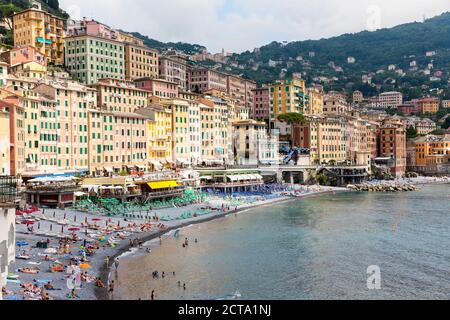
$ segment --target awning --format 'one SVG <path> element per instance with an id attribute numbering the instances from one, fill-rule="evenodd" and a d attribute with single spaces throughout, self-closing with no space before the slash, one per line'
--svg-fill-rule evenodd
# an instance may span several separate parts
<path id="1" fill-rule="evenodd" d="M 252 180 L 252 177 L 249 175 L 242 175 L 242 179 L 245 180 Z"/>
<path id="2" fill-rule="evenodd" d="M 166 158 L 166 162 L 170 164 L 173 164 L 174 162 L 172 159 L 168 158 Z"/>
<path id="3" fill-rule="evenodd" d="M 109 167 L 104 167 L 104 170 L 110 173 L 114 172 L 113 168 Z"/>
<path id="4" fill-rule="evenodd" d="M 201 181 L 202 179 L 205 180 L 212 180 L 212 176 L 204 176 L 200 177 Z"/>
<path id="5" fill-rule="evenodd" d="M 179 158 L 175 159 L 180 163 L 183 164 L 187 163 L 187 160 L 183 158 Z"/>
<path id="6" fill-rule="evenodd" d="M 80 197 L 88 195 L 87 194 L 83 192 L 76 192 L 74 193 L 75 197 Z"/>
<path id="7" fill-rule="evenodd" d="M 154 160 L 150 160 L 149 163 L 156 167 L 160 167 L 163 165 L 158 161 Z"/>
<path id="8" fill-rule="evenodd" d="M 259 174 L 255 174 L 256 179 L 260 180 L 263 179 L 263 176 Z"/>
<path id="9" fill-rule="evenodd" d="M 151 189 L 155 190 L 159 189 L 163 189 L 179 187 L 182 186 L 175 181 L 161 181 L 157 182 L 149 182 L 148 185 Z"/>
<path id="10" fill-rule="evenodd" d="M 239 181 L 243 180 L 243 176 L 239 175 L 234 175 L 236 176 L 233 176 L 235 180 L 232 181 Z"/>
<path id="11" fill-rule="evenodd" d="M 228 178 L 232 181 L 238 181 L 239 176 L 228 176 Z"/>

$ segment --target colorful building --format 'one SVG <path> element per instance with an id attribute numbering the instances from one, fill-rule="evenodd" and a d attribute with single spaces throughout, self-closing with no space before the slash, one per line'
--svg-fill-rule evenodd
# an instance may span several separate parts
<path id="1" fill-rule="evenodd" d="M 136 113 L 145 116 L 148 120 L 148 159 L 150 164 L 154 170 L 159 170 L 166 166 L 171 166 L 174 162 L 172 152 L 173 145 L 172 130 L 172 111 L 171 109 L 160 104 L 152 104 L 147 107 L 136 110 Z"/>
<path id="2" fill-rule="evenodd" d="M 450 173 L 450 135 L 437 136 L 433 135 L 427 135 L 429 136 L 419 137 L 408 142 L 408 151 L 407 166 L 409 171 L 417 172 L 423 174 L 446 174 Z"/>
<path id="3" fill-rule="evenodd" d="M 16 47 L 29 46 L 35 47 L 39 52 L 47 57 L 49 63 L 52 63 L 56 65 L 64 65 L 64 41 L 66 25 L 66 21 L 47 12 L 36 8 L 30 8 L 13 15 L 13 23 L 14 45 Z"/>
<path id="4" fill-rule="evenodd" d="M 134 82 L 137 88 L 144 90 L 149 92 L 151 96 L 154 96 L 165 99 L 173 99 L 178 98 L 179 94 L 179 85 L 174 82 L 170 82 L 163 79 L 155 79 L 148 77 L 144 78 L 140 78 L 135 80 Z"/>
<path id="5" fill-rule="evenodd" d="M 148 99 L 151 94 L 147 91 L 136 87 L 133 82 L 114 79 L 108 78 L 110 79 L 100 79 L 96 84 L 89 86 L 97 90 L 97 106 L 105 111 L 118 112 L 126 112 L 131 113 L 140 108 L 147 106 Z"/>
<path id="6" fill-rule="evenodd" d="M 103 38 L 87 34 L 82 35 L 72 36 L 65 38 L 65 64 L 72 76 L 84 84 L 94 84 L 101 79 L 109 78 L 119 80 L 125 79 L 125 45 L 121 42 L 107 38 Z"/>
<path id="7" fill-rule="evenodd" d="M 6 176 L 10 175 L 10 128 L 9 109 L 4 107 L 0 108 L 0 176 Z"/>
<path id="8" fill-rule="evenodd" d="M 307 89 L 305 114 L 310 115 L 320 115 L 324 113 L 324 98 L 323 87 L 319 86 L 315 86 Z"/>
<path id="9" fill-rule="evenodd" d="M 226 74 L 206 68 L 200 67 L 196 67 L 190 69 L 188 73 L 188 79 L 189 89 L 193 92 L 199 93 L 203 93 L 209 90 L 213 89 L 218 90 L 223 92 L 227 92 L 228 86 L 228 78 Z"/>
<path id="10" fill-rule="evenodd" d="M 125 78 L 128 80 L 134 80 L 140 78 L 148 77 L 154 79 L 158 78 L 159 72 L 159 56 L 157 50 L 151 49 L 145 46 L 141 45 L 134 44 L 129 42 L 125 42 Z"/>
<path id="11" fill-rule="evenodd" d="M 378 140 L 379 142 L 379 158 L 376 159 L 378 163 L 385 163 L 390 170 L 392 175 L 398 177 L 402 176 L 406 171 L 406 133 L 404 124 L 400 121 L 396 121 L 387 119 L 381 123 Z"/>
<path id="12" fill-rule="evenodd" d="M 178 56 L 164 57 L 161 56 L 159 59 L 159 78 L 160 78 L 172 83 L 176 83 L 180 88 L 181 90 L 186 91 L 187 89 L 187 68 L 188 70 L 187 61 L 183 58 Z"/>
<path id="13" fill-rule="evenodd" d="M 136 113 L 95 109 L 88 109 L 88 118 L 89 124 L 88 128 L 89 142 L 89 172 L 93 175 L 108 175 L 121 172 L 134 173 L 146 172 L 148 168 L 148 126 L 146 117 Z"/>
<path id="14" fill-rule="evenodd" d="M 416 105 L 417 112 L 423 114 L 435 114 L 438 112 L 440 105 L 440 100 L 437 98 L 424 98 L 422 99 L 413 100 L 413 101 Z"/>
<path id="15" fill-rule="evenodd" d="M 270 111 L 269 103 L 270 99 L 269 98 L 269 88 L 265 87 L 263 88 L 258 88 L 253 90 L 253 99 L 252 118 L 255 120 L 262 121 L 267 120 L 270 118 L 270 114 L 269 109 Z"/>
<path id="16" fill-rule="evenodd" d="M 280 135 L 286 135 L 290 136 L 291 132 L 290 126 L 283 123 L 278 120 L 278 116 L 287 113 L 299 113 L 304 114 L 306 104 L 306 100 L 305 96 L 306 94 L 305 81 L 302 79 L 294 77 L 294 78 L 277 82 L 271 85 L 270 86 L 270 93 L 269 99 L 270 113 L 271 129 L 280 129 Z"/>

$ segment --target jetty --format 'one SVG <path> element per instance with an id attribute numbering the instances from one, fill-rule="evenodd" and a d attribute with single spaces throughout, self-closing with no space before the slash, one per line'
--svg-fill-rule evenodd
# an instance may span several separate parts
<path id="1" fill-rule="evenodd" d="M 419 189 L 418 187 L 412 184 L 392 184 L 386 183 L 380 184 L 376 184 L 364 183 L 366 184 L 352 185 L 348 185 L 347 188 L 351 190 L 363 192 L 409 192 L 418 191 Z"/>

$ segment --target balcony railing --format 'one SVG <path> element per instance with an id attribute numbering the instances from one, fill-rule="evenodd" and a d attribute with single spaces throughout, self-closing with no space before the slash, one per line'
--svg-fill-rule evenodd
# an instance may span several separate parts
<path id="1" fill-rule="evenodd" d="M 18 200 L 20 196 L 19 185 L 18 179 L 14 177 L 10 176 L 0 176 L 0 206 L 2 205 L 9 204 L 7 205 L 15 204 Z"/>

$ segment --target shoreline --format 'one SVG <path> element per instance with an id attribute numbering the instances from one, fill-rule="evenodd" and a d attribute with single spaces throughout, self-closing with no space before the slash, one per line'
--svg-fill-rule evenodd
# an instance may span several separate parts
<path id="1" fill-rule="evenodd" d="M 245 197 L 238 201 L 237 211 L 232 210 L 228 212 L 214 211 L 207 215 L 181 220 L 172 220 L 164 223 L 167 229 L 140 232 L 128 231 L 129 235 L 113 247 L 101 246 L 89 260 L 91 267 L 89 271 L 89 277 L 99 277 L 107 285 L 114 266 L 114 259 L 128 253 L 134 255 L 134 247 L 130 246 L 129 240 L 136 237 L 145 244 L 176 230 L 208 222 L 253 209 L 261 207 L 267 207 L 285 202 L 317 197 L 333 193 L 356 192 L 347 188 L 342 188 L 319 186 L 299 186 L 303 191 L 295 197 L 291 194 L 269 199 L 249 199 Z M 49 273 L 42 268 L 47 263 L 42 260 L 43 255 L 34 247 L 34 243 L 46 238 L 50 238 L 53 246 L 63 233 L 55 232 L 51 235 L 27 233 L 25 227 L 21 226 L 17 232 L 16 240 L 30 243 L 36 258 L 26 261 L 16 259 L 9 271 L 20 275 L 20 283 L 28 283 L 35 279 L 39 282 L 47 279 L 63 290 L 48 292 L 52 300 L 72 300 L 65 294 L 66 274 L 56 273 Z M 106 288 L 98 288 L 90 281 L 83 284 L 76 300 L 109 300 L 109 296 Z M 57 220 L 61 220 L 63 215 L 69 226 L 76 227 L 85 217 L 91 219 L 100 216 L 90 213 L 86 214 L 75 210 L 57 210 Z M 194 204 L 184 207 L 163 209 L 156 212 L 159 217 L 165 214 L 171 216 L 177 216 L 181 213 L 198 209 L 208 202 Z M 424 186 L 450 183 L 450 180 L 420 177 L 402 180 L 400 182 Z M 53 210 L 45 209 L 45 219 L 39 222 L 42 231 L 48 230 L 50 224 L 56 224 L 53 212 L 53 219 L 49 218 Z M 38 266 L 42 263 L 40 275 L 29 275 L 18 272 L 17 268 L 24 267 Z M 12 282 L 7 284 L 7 290 L 11 286 L 10 296 L 20 297 L 20 287 Z M 111 225 L 124 222 L 122 217 L 112 217 Z M 220 202 L 228 206 L 230 200 L 226 198 L 216 200 L 220 206 Z M 140 219 L 131 219 L 126 222 L 142 223 Z M 106 268 L 105 259 L 109 255 L 110 266 Z M 111 220 L 109 216 L 101 216 L 102 220 Z M 17 254 L 20 255 L 21 248 L 17 247 Z M 24 300 L 40 300 L 33 297 Z M 58 256 L 63 259 L 67 259 L 67 256 Z M 75 223 L 69 222 L 75 218 Z M 234 203 L 229 206 L 235 208 Z M 66 212 L 69 217 L 65 218 Z"/>
<path id="2" fill-rule="evenodd" d="M 179 225 L 171 227 L 159 232 L 146 235 L 141 240 L 145 243 L 158 238 L 172 231 L 185 228 L 189 226 L 201 224 L 227 217 L 228 216 L 233 214 L 245 212 L 249 210 L 269 206 L 276 204 L 299 200 L 300 199 L 311 198 L 336 193 L 341 193 L 352 192 L 352 190 L 345 188 L 323 187 L 321 188 L 333 188 L 332 190 L 328 190 L 313 192 L 296 197 L 286 197 L 273 200 L 269 200 L 264 203 L 259 203 L 254 205 L 250 205 L 240 208 L 236 211 L 231 211 L 226 213 L 222 213 L 218 215 L 211 216 L 193 221 L 183 223 Z M 104 288 L 95 288 L 94 291 L 97 300 L 110 300 L 108 293 Z M 103 264 L 99 271 L 99 277 L 103 279 L 107 279 L 108 284 L 111 271 L 111 266 L 108 268 Z M 115 255 L 110 257 L 111 262 L 115 260 L 113 259 L 119 258 L 124 254 L 129 253 L 132 246 L 128 245 L 116 251 Z"/>

